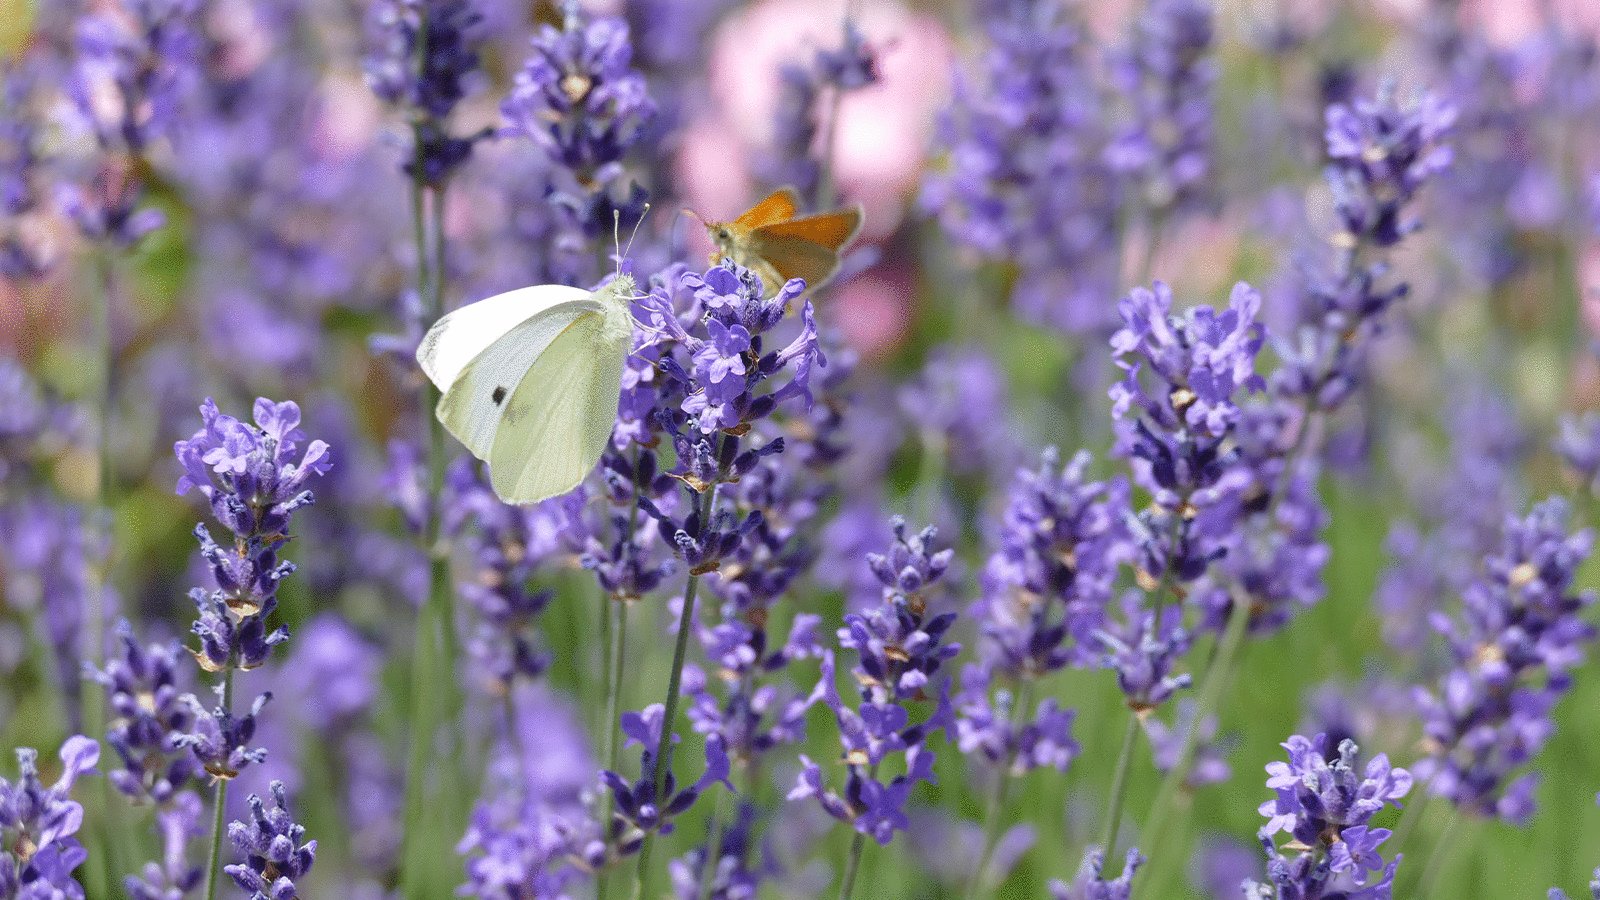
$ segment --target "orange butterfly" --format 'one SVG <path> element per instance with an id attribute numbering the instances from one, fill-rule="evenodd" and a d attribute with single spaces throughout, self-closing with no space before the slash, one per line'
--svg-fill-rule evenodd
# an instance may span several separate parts
<path id="1" fill-rule="evenodd" d="M 792 188 L 781 188 L 731 222 L 710 222 L 691 212 L 707 229 L 708 234 L 716 246 L 709 257 L 713 266 L 726 257 L 756 272 L 763 279 L 764 295 L 773 296 L 789 278 L 804 278 L 808 291 L 825 283 L 838 270 L 840 249 L 858 235 L 865 211 L 860 203 L 828 212 L 795 218 L 800 199 Z"/>

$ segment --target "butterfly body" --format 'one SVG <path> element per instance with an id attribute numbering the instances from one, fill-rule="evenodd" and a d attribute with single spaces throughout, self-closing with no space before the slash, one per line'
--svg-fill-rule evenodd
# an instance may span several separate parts
<path id="1" fill-rule="evenodd" d="M 416 353 L 424 373 L 443 392 L 435 411 L 441 423 L 477 457 L 488 463 L 492 487 L 500 498 L 510 503 L 533 503 L 572 490 L 592 471 L 611 435 L 617 411 L 623 366 L 632 342 L 633 320 L 629 305 L 636 284 L 630 276 L 620 275 L 594 293 L 563 285 L 543 285 L 511 291 L 457 309 L 431 326 Z"/>
<path id="2" fill-rule="evenodd" d="M 764 295 L 773 296 L 789 278 L 799 277 L 806 281 L 808 289 L 820 287 L 838 270 L 840 249 L 859 233 L 864 211 L 859 204 L 813 215 L 796 217 L 800 199 L 791 188 L 777 190 L 732 222 L 703 222 L 715 247 L 709 258 L 713 266 L 724 257 L 754 271 L 763 279 Z"/>

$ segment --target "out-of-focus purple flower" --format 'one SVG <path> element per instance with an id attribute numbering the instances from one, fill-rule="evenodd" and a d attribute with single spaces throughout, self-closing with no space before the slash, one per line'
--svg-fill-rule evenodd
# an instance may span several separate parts
<path id="1" fill-rule="evenodd" d="M 186 851 L 189 843 L 204 833 L 203 808 L 199 797 L 193 791 L 185 791 L 174 796 L 156 812 L 156 821 L 162 837 L 163 853 L 161 862 L 152 861 L 145 864 L 139 876 L 127 876 L 122 883 L 131 900 L 181 900 L 198 887 L 204 876 L 204 867 L 190 863 Z"/>
<path id="2" fill-rule="evenodd" d="M 1178 763 L 1185 749 L 1191 749 L 1194 755 L 1185 776 L 1184 786 L 1191 789 L 1226 781 L 1232 774 L 1226 759 L 1229 742 L 1215 740 L 1218 723 L 1214 716 L 1208 716 L 1196 726 L 1197 703 L 1189 698 L 1176 704 L 1173 726 L 1169 726 L 1153 716 L 1140 717 L 1139 722 L 1150 744 L 1153 760 L 1158 771 L 1169 774 Z"/>
<path id="3" fill-rule="evenodd" d="M 1600 493 L 1600 414 L 1589 412 L 1579 416 L 1565 416 L 1561 421 L 1560 434 L 1554 443 L 1554 449 L 1573 473 L 1591 494 Z"/>
<path id="4" fill-rule="evenodd" d="M 82 669 L 87 657 L 99 651 L 85 646 L 85 625 L 93 632 L 93 617 L 107 616 L 115 601 L 111 588 L 98 582 L 95 572 L 104 570 L 110 554 L 110 528 L 103 511 L 87 513 L 75 505 L 41 497 L 20 497 L 0 506 L 0 568 L 9 603 L 31 613 L 42 644 L 50 650 L 55 675 L 69 722 L 81 726 Z"/>
<path id="5" fill-rule="evenodd" d="M 102 149 L 125 150 L 134 155 L 143 154 L 155 139 L 181 130 L 183 112 L 197 86 L 203 55 L 203 36 L 195 27 L 200 18 L 200 0 L 137 0 L 124 4 L 126 19 L 105 11 L 80 20 L 76 37 L 77 66 L 67 92 L 83 122 L 91 128 Z"/>
<path id="6" fill-rule="evenodd" d="M 1109 77 L 1129 108 L 1104 151 L 1108 166 L 1129 180 L 1129 194 L 1139 196 L 1150 210 L 1163 214 L 1175 207 L 1205 198 L 1212 169 L 1214 105 L 1212 93 L 1217 67 L 1208 54 L 1212 46 L 1212 12 L 1209 0 L 1154 0 L 1135 19 L 1133 40 L 1127 49 L 1111 56 Z"/>
<path id="7" fill-rule="evenodd" d="M 1112 292 L 1120 184 L 1103 157 L 1107 135 L 1103 99 L 1096 83 L 1091 46 L 1061 4 L 1009 1 L 993 3 L 981 22 L 989 40 L 976 79 L 959 79 L 952 109 L 940 121 L 941 144 L 949 148 L 948 172 L 930 179 L 922 203 L 938 213 L 947 234 L 984 254 L 1012 260 L 1019 270 L 1011 301 L 1024 316 L 1079 335 L 1109 331 L 1115 321 L 1104 298 Z"/>
<path id="8" fill-rule="evenodd" d="M 41 235 L 32 233 L 36 218 L 35 212 L 44 202 L 42 183 L 47 158 L 43 146 L 41 116 L 34 97 L 40 78 L 38 68 L 24 58 L 0 64 L 0 276 L 9 279 L 38 278 L 48 271 L 52 262 L 48 244 Z"/>
<path id="9" fill-rule="evenodd" d="M 861 88 L 878 81 L 876 54 L 851 19 L 845 18 L 842 43 L 837 49 L 818 48 L 810 65 L 794 62 L 784 63 L 778 70 L 778 89 L 771 155 L 760 168 L 764 180 L 773 185 L 792 185 L 810 208 L 830 205 L 836 198 L 819 196 L 822 165 L 816 157 L 819 132 L 830 114 L 823 106 L 822 100 L 839 92 Z M 821 152 L 828 155 L 830 148 L 822 147 Z"/>
<path id="10" fill-rule="evenodd" d="M 1116 879 L 1108 881 L 1103 877 L 1104 851 L 1098 847 L 1091 847 L 1087 852 L 1071 885 L 1059 880 L 1052 880 L 1048 886 L 1053 900 L 1129 900 L 1132 892 L 1132 880 L 1138 869 L 1147 859 L 1135 848 L 1130 848 L 1127 853 L 1123 870 Z"/>
<path id="11" fill-rule="evenodd" d="M 268 693 L 257 697 L 248 713 L 238 718 L 219 704 L 224 690 L 218 685 L 219 706 L 207 711 L 194 695 L 186 694 L 180 699 L 189 705 L 193 726 L 191 731 L 177 739 L 176 744 L 190 749 L 203 768 L 215 780 L 231 779 L 250 764 L 263 762 L 266 758 L 266 748 L 247 746 L 255 734 L 257 717 L 271 697 Z"/>
<path id="12" fill-rule="evenodd" d="M 378 47 L 364 60 L 368 85 L 379 98 L 413 112 L 411 144 L 403 170 L 422 184 L 438 187 L 469 158 L 474 143 L 487 133 L 462 138 L 452 135 L 445 124 L 454 108 L 467 95 L 467 82 L 479 69 L 477 26 L 483 18 L 470 0 L 387 0 L 374 6 L 372 29 Z"/>
<path id="13" fill-rule="evenodd" d="M 383 661 L 380 649 L 335 612 L 325 612 L 306 623 L 297 634 L 297 640 L 280 675 L 283 690 L 298 699 L 292 714 L 322 738 L 331 738 L 350 728 L 368 711 L 378 695 L 378 676 Z"/>
<path id="14" fill-rule="evenodd" d="M 757 816 L 757 809 L 749 802 L 742 802 L 733 822 L 718 831 L 716 853 L 709 879 L 704 874 L 707 847 L 702 845 L 691 850 L 684 856 L 668 863 L 674 890 L 680 900 L 749 900 L 759 895 L 761 884 L 779 873 L 778 863 L 768 846 L 754 846 L 753 831 Z M 700 890 L 704 879 L 705 891 Z"/>
<path id="15" fill-rule="evenodd" d="M 271 788 L 273 808 L 267 811 L 259 796 L 253 794 L 248 798 L 253 818 L 250 823 L 235 821 L 229 823 L 228 836 L 236 852 L 245 862 L 225 866 L 224 870 L 242 890 L 251 892 L 252 900 L 272 900 L 297 896 L 295 882 L 306 875 L 314 863 L 317 840 L 301 843 L 305 830 L 303 826 L 294 822 L 288 811 L 284 788 L 280 782 L 274 782 Z"/>
<path id="16" fill-rule="evenodd" d="M 456 852 L 465 858 L 466 875 L 474 896 L 495 900 L 566 896 L 567 885 L 605 862 L 605 849 L 585 801 L 597 768 L 588 740 L 574 710 L 539 684 L 523 683 L 515 687 L 508 706 L 514 713 L 508 741 L 491 751 L 485 795 L 477 804 Z"/>
<path id="17" fill-rule="evenodd" d="M 1575 577 L 1593 542 L 1592 531 L 1566 533 L 1567 505 L 1558 497 L 1537 505 L 1525 519 L 1508 517 L 1501 549 L 1483 559 L 1483 572 L 1463 590 L 1459 619 L 1435 611 L 1431 624 L 1444 636 L 1455 667 L 1442 676 L 1435 691 L 1418 686 L 1414 693 L 1428 754 L 1412 767 L 1433 793 L 1448 798 L 1462 810 L 1522 825 L 1533 815 L 1534 772 L 1511 779 L 1512 770 L 1535 758 L 1555 728 L 1550 714 L 1557 700 L 1571 688 L 1572 671 L 1582 664 L 1586 644 L 1594 640 L 1597 631 L 1580 616 L 1595 600 L 1593 592 L 1573 593 Z"/>
<path id="18" fill-rule="evenodd" d="M 214 514 L 235 536 L 232 549 L 221 548 L 202 523 L 194 530 L 219 588 L 209 592 L 196 588 L 191 592 L 201 616 L 194 629 L 202 645 L 195 658 L 210 672 L 230 667 L 252 668 L 265 660 L 272 646 L 288 637 L 282 628 L 267 634 L 265 621 L 275 608 L 278 583 L 295 565 L 278 559 L 278 551 L 289 541 L 289 523 L 294 511 L 315 501 L 305 485 L 310 476 L 324 474 L 332 464 L 326 443 L 312 440 L 297 463 L 294 452 L 306 436 L 299 428 L 300 410 L 294 402 L 275 403 L 260 397 L 254 405 L 254 427 L 221 413 L 210 398 L 200 407 L 205 426 L 189 440 L 176 442 L 175 452 L 185 470 L 176 487 L 180 495 L 195 487 L 209 500 Z"/>
<path id="19" fill-rule="evenodd" d="M 904 419 L 916 426 L 924 445 L 921 452 L 939 456 L 951 474 L 962 476 L 979 476 L 1014 465 L 1018 456 L 1013 429 L 1007 427 L 1009 400 L 1005 375 L 992 359 L 976 351 L 960 351 L 943 346 L 930 352 L 919 377 L 901 388 L 896 398 Z"/>
<path id="20" fill-rule="evenodd" d="M 640 142 L 657 111 L 642 75 L 630 66 L 633 49 L 627 26 L 623 19 L 602 17 L 586 21 L 575 5 L 562 30 L 544 25 L 532 41 L 533 51 L 500 109 L 507 124 L 501 134 L 529 138 L 550 163 L 544 196 L 538 201 L 561 211 L 562 228 L 570 237 L 561 239 L 589 243 L 611 235 L 619 214 L 621 227 L 630 228 L 641 218 L 648 193 L 626 173 L 624 158 Z"/>
<path id="21" fill-rule="evenodd" d="M 72 787 L 81 775 L 94 773 L 100 750 L 97 741 L 77 734 L 64 741 L 59 754 L 64 768 L 56 783 L 48 788 L 40 781 L 36 764 L 37 751 L 31 748 L 17 749 L 19 775 L 13 783 L 0 778 L 0 860 L 0 887 L 9 896 L 32 898 L 83 898 L 83 890 L 71 873 L 88 858 L 88 852 L 74 836 L 83 824 L 83 806 L 69 798 Z"/>
<path id="22" fill-rule="evenodd" d="M 387 0 L 373 6 L 373 24 L 379 43 L 364 61 L 368 85 L 381 100 L 421 112 L 426 117 L 442 123 L 467 94 L 467 80 L 480 68 L 473 32 L 482 17 L 469 0 Z"/>
<path id="23" fill-rule="evenodd" d="M 539 644 L 535 621 L 552 595 L 548 590 L 532 591 L 528 580 L 542 560 L 530 545 L 537 518 L 543 513 L 539 507 L 521 507 L 502 503 L 479 475 L 478 467 L 462 459 L 446 472 L 446 489 L 451 499 L 445 505 L 445 528 L 456 537 L 456 545 L 469 559 L 465 577 L 457 585 L 458 594 L 473 606 L 480 618 L 468 643 L 469 651 L 501 693 L 517 678 L 537 678 L 548 665 L 548 655 Z"/>
<path id="24" fill-rule="evenodd" d="M 1247 881 L 1243 888 L 1248 898 L 1310 900 L 1388 900 L 1400 855 L 1386 865 L 1377 847 L 1392 834 L 1388 829 L 1370 828 L 1366 823 L 1388 804 L 1396 806 L 1412 787 L 1412 777 L 1405 769 L 1391 768 L 1384 754 L 1374 757 L 1360 774 L 1355 769 L 1358 748 L 1352 740 L 1343 741 L 1334 760 L 1328 760 L 1326 736 L 1320 734 L 1312 740 L 1296 734 L 1281 746 L 1290 752 L 1288 761 L 1268 763 L 1268 786 L 1277 792 L 1276 799 L 1262 804 L 1260 811 L 1270 821 L 1257 832 L 1268 861 L 1266 882 Z M 1300 851 L 1292 861 L 1281 855 L 1272 838 L 1279 829 L 1290 833 L 1295 840 L 1290 846 Z M 1370 881 L 1372 871 L 1381 873 L 1376 881 Z"/>
<path id="25" fill-rule="evenodd" d="M 1444 141 L 1454 119 L 1454 108 L 1430 94 L 1423 94 L 1412 107 L 1401 108 L 1388 88 L 1374 99 L 1329 106 L 1325 136 L 1330 163 L 1323 174 L 1332 191 L 1341 229 L 1332 242 L 1332 258 L 1322 270 L 1311 270 L 1305 277 L 1301 328 L 1276 347 L 1282 364 L 1272 377 L 1273 395 L 1301 403 L 1306 411 L 1333 409 L 1344 403 L 1364 376 L 1365 358 L 1373 337 L 1382 329 L 1384 311 L 1410 291 L 1407 283 L 1381 284 L 1388 270 L 1384 261 L 1366 261 L 1373 252 L 1388 250 L 1421 225 L 1405 215 L 1425 182 L 1450 163 L 1451 149 Z"/>
<path id="26" fill-rule="evenodd" d="M 953 727 L 948 680 L 935 678 L 943 663 L 959 652 L 959 645 L 943 643 L 956 613 L 928 616 L 929 595 L 949 566 L 954 550 L 933 551 L 934 528 L 911 535 L 899 517 L 892 521 L 895 539 L 887 553 L 869 555 L 869 563 L 881 586 L 882 602 L 860 614 L 849 614 L 838 634 L 841 647 L 856 650 L 859 662 L 851 671 L 859 690 L 860 708 L 849 707 L 838 693 L 832 651 L 824 652 L 820 682 L 823 702 L 833 711 L 839 730 L 847 776 L 842 795 L 827 788 L 822 767 L 802 754 L 803 769 L 788 799 L 815 797 L 827 813 L 885 845 L 909 824 L 903 808 L 917 780 L 933 780 L 933 751 L 926 741 L 933 732 Z M 878 770 L 889 757 L 904 755 L 905 771 L 886 782 L 879 779 Z M 921 722 L 911 723 L 909 708 L 931 702 L 937 705 Z"/>
<path id="27" fill-rule="evenodd" d="M 120 792 L 134 800 L 148 799 L 158 804 L 166 804 L 198 774 L 200 763 L 182 738 L 194 729 L 195 716 L 190 705 L 182 699 L 182 685 L 179 681 L 179 646 L 174 642 L 144 646 L 136 638 L 130 625 L 124 620 L 116 626 L 122 652 L 108 657 L 104 671 L 91 670 L 89 674 L 107 688 L 109 710 L 115 717 L 108 726 L 107 741 L 121 759 L 122 767 L 107 774 L 110 781 Z"/>

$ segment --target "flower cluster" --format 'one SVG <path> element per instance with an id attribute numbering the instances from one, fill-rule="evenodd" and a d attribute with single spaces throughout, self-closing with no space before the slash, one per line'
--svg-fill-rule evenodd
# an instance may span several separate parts
<path id="1" fill-rule="evenodd" d="M 1235 464 L 1237 452 L 1229 441 L 1242 415 L 1239 392 L 1263 390 L 1265 382 L 1255 371 L 1255 359 L 1264 342 L 1264 326 L 1256 320 L 1261 304 L 1260 294 L 1241 282 L 1233 288 L 1229 308 L 1220 313 L 1205 304 L 1174 317 L 1171 290 L 1159 280 L 1152 290 L 1137 288 L 1118 304 L 1125 326 L 1112 337 L 1111 345 L 1126 376 L 1110 389 L 1118 435 L 1113 453 L 1131 459 L 1135 484 L 1153 495 L 1152 508 L 1140 514 L 1140 570 L 1150 578 L 1181 585 L 1194 580 L 1235 541 L 1241 491 L 1249 484 L 1249 474 Z M 1157 380 L 1157 389 L 1148 393 L 1138 377 L 1147 366 Z M 1136 407 L 1140 415 L 1127 415 Z"/>
<path id="2" fill-rule="evenodd" d="M 641 779 L 632 783 L 616 772 L 602 770 L 599 776 L 614 798 L 615 807 L 609 834 L 622 855 L 637 852 L 645 838 L 652 833 L 666 835 L 674 830 L 673 819 L 689 810 L 703 793 L 717 783 L 723 783 L 730 791 L 734 789 L 728 780 L 731 765 L 720 735 L 710 735 L 705 744 L 705 767 L 698 781 L 680 790 L 673 769 L 666 768 L 659 793 L 654 776 L 656 753 L 665 727 L 663 706 L 655 703 L 641 712 L 627 712 L 622 715 L 621 724 L 626 746 L 638 743 L 641 747 Z"/>
<path id="3" fill-rule="evenodd" d="M 1122 526 L 1129 505 L 1126 481 L 1094 482 L 1084 477 L 1091 458 L 1082 451 L 1062 467 L 1054 448 L 1045 450 L 1038 469 L 1018 471 L 1002 521 L 998 548 L 991 554 L 981 577 L 982 595 L 968 611 L 984 635 L 979 661 L 964 667 L 955 729 L 962 752 L 980 750 L 990 760 L 1020 774 L 1040 764 L 1065 770 L 1078 749 L 1069 734 L 1072 712 L 1058 709 L 1054 698 L 1040 699 L 1037 711 L 1013 709 L 1012 685 L 1020 685 L 1024 697 L 1031 695 L 1030 683 L 1066 666 L 1091 667 L 1102 661 L 1100 632 L 1119 562 L 1129 544 Z"/>
<path id="4" fill-rule="evenodd" d="M 1532 817 L 1536 774 L 1528 772 L 1508 782 L 1513 770 L 1536 757 L 1555 728 L 1550 711 L 1571 686 L 1573 670 L 1582 663 L 1586 645 L 1597 633 L 1580 615 L 1595 599 L 1593 592 L 1573 593 L 1573 582 L 1592 544 L 1592 532 L 1566 533 L 1567 506 L 1557 497 L 1537 505 L 1525 519 L 1508 518 L 1501 549 L 1483 559 L 1483 572 L 1463 590 L 1460 619 L 1437 615 L 1434 625 L 1445 637 L 1454 667 L 1440 678 L 1436 692 L 1417 686 L 1415 696 L 1429 754 L 1412 768 L 1434 794 L 1448 798 L 1462 810 L 1522 825 Z"/>
<path id="5" fill-rule="evenodd" d="M 562 29 L 544 25 L 532 41 L 533 51 L 500 109 L 507 124 L 501 133 L 531 139 L 548 166 L 544 194 L 540 201 L 562 210 L 562 231 L 555 239 L 572 253 L 584 253 L 595 241 L 609 237 L 620 219 L 622 227 L 632 227 L 642 216 L 647 193 L 624 169 L 625 156 L 645 137 L 658 109 L 647 91 L 644 76 L 630 66 L 633 51 L 626 23 L 622 19 L 601 17 L 587 21 L 574 7 Z"/>
<path id="6" fill-rule="evenodd" d="M 122 761 L 122 767 L 107 774 L 112 784 L 128 798 L 167 804 L 197 776 L 200 762 L 186 745 L 183 737 L 193 731 L 196 718 L 190 705 L 183 699 L 179 682 L 179 648 L 176 643 L 141 645 L 126 620 L 116 627 L 123 652 L 109 658 L 103 671 L 93 671 L 91 675 L 107 689 L 109 711 L 115 716 L 108 729 L 106 739 Z"/>
<path id="7" fill-rule="evenodd" d="M 1129 848 L 1122 873 L 1115 880 L 1108 881 L 1103 877 L 1104 852 L 1096 846 L 1087 852 L 1071 885 L 1059 880 L 1053 880 L 1049 886 L 1053 900 L 1129 900 L 1132 894 L 1132 878 L 1147 859 L 1135 848 Z"/>
<path id="8" fill-rule="evenodd" d="M 222 413 L 210 398 L 200 407 L 204 427 L 189 440 L 176 442 L 175 452 L 186 473 L 176 483 L 180 496 L 195 488 L 208 500 L 216 517 L 235 536 L 231 549 L 218 546 L 203 523 L 194 530 L 219 589 L 208 592 L 198 588 L 190 592 L 201 614 L 193 629 L 202 642 L 195 656 L 205 670 L 216 672 L 234 665 L 250 669 L 264 662 L 273 646 L 288 638 L 283 628 L 267 633 L 266 619 L 275 608 L 278 583 L 295 565 L 278 559 L 278 551 L 290 540 L 289 525 L 293 512 L 315 501 L 305 482 L 313 475 L 325 474 L 332 465 L 328 446 L 320 440 L 312 441 L 297 462 L 294 452 L 306 436 L 299 428 L 300 410 L 292 401 L 276 403 L 260 397 L 254 404 L 254 427 Z"/>
<path id="9" fill-rule="evenodd" d="M 37 751 L 31 748 L 17 749 L 19 776 L 13 783 L 0 778 L 0 897 L 83 897 L 83 888 L 74 880 L 72 872 L 89 857 L 87 851 L 74 836 L 83 823 L 83 807 L 69 796 L 76 779 L 91 772 L 100 755 L 98 742 L 77 734 L 67 739 L 59 751 L 64 770 L 55 784 L 47 787 L 40 781 L 36 764 Z"/>
<path id="10" fill-rule="evenodd" d="M 244 859 L 244 863 L 225 866 L 224 870 L 242 890 L 251 892 L 252 900 L 268 900 L 272 898 L 291 898 L 297 896 L 295 882 L 306 875 L 314 863 L 317 841 L 301 842 L 305 828 L 293 821 L 288 811 L 283 783 L 274 781 L 271 786 L 273 808 L 267 811 L 259 796 L 252 794 L 248 799 L 252 815 L 250 823 L 237 821 L 229 823 L 228 836 L 235 849 Z"/>
<path id="11" fill-rule="evenodd" d="M 959 81 L 954 105 L 940 123 L 941 143 L 951 148 L 948 173 L 930 180 L 923 198 L 953 238 L 986 254 L 1011 258 L 1019 269 L 1012 302 L 1027 317 L 1075 333 L 1093 333 L 1109 328 L 1103 297 L 1110 292 L 1118 199 L 1117 182 L 1105 159 L 1102 97 L 1095 83 L 1091 45 L 1060 4 L 998 0 L 982 22 L 990 44 L 977 79 Z"/>
<path id="12" fill-rule="evenodd" d="M 933 551 L 934 528 L 908 535 L 905 522 L 897 517 L 893 523 L 895 540 L 887 553 L 868 556 L 872 571 L 881 584 L 882 602 L 861 614 L 849 614 L 838 634 L 841 647 L 857 651 L 858 663 L 851 671 L 859 689 L 859 709 L 845 703 L 837 688 L 832 651 L 824 653 L 820 686 L 823 700 L 837 720 L 847 775 L 842 795 L 827 788 L 823 767 L 802 754 L 803 770 L 788 797 L 791 801 L 814 796 L 830 815 L 884 845 L 910 825 L 903 807 L 917 781 L 933 781 L 933 752 L 926 741 L 934 732 L 951 727 L 952 717 L 948 681 L 935 678 L 943 664 L 958 653 L 961 645 L 943 642 L 957 614 L 950 612 L 929 616 L 928 593 L 946 573 L 954 550 Z M 887 781 L 879 780 L 879 769 L 890 757 L 904 755 L 905 772 Z M 937 704 L 932 714 L 914 725 L 910 720 L 910 707 L 931 701 Z"/>
<path id="13" fill-rule="evenodd" d="M 467 80 L 479 69 L 480 61 L 475 44 L 475 30 L 482 18 L 470 0 L 386 0 L 374 7 L 378 48 L 364 60 L 368 85 L 380 99 L 413 111 L 413 146 L 403 167 L 408 175 L 436 188 L 469 158 L 474 142 L 484 134 L 463 138 L 450 135 L 446 124 L 451 112 L 467 93 Z"/>
<path id="14" fill-rule="evenodd" d="M 1209 0 L 1155 0 L 1136 18 L 1134 39 L 1126 50 L 1112 56 L 1109 79 L 1131 108 L 1117 125 L 1103 153 L 1111 169 L 1129 180 L 1130 195 L 1140 197 L 1145 206 L 1158 214 L 1205 198 L 1207 180 L 1212 170 L 1214 105 L 1211 91 L 1217 76 L 1215 62 L 1207 55 L 1212 47 L 1212 12 Z"/>
<path id="15" fill-rule="evenodd" d="M 844 26 L 843 43 L 836 49 L 819 49 L 811 66 L 792 62 L 781 65 L 778 74 L 778 96 L 772 152 L 762 174 L 769 184 L 792 186 L 811 207 L 830 204 L 834 198 L 819 196 L 823 166 L 816 157 L 819 131 L 830 114 L 823 109 L 824 101 L 840 92 L 862 88 L 878 81 L 876 52 L 848 17 Z M 823 146 L 820 151 L 826 156 L 831 149 Z"/>
<path id="16" fill-rule="evenodd" d="M 1289 753 L 1288 761 L 1267 764 L 1267 785 L 1277 793 L 1275 799 L 1262 804 L 1259 811 L 1270 820 L 1258 833 L 1268 859 L 1268 881 L 1248 881 L 1244 887 L 1247 897 L 1278 900 L 1331 900 L 1338 899 L 1387 900 L 1401 856 L 1397 855 L 1386 865 L 1378 849 L 1392 832 L 1366 824 L 1389 803 L 1397 807 L 1412 785 L 1412 776 L 1406 770 L 1390 766 L 1384 753 L 1374 757 L 1360 774 L 1355 769 L 1358 747 L 1348 738 L 1339 745 L 1337 757 L 1330 762 L 1325 734 L 1311 739 L 1296 734 L 1282 745 Z M 1290 834 L 1301 852 L 1291 861 L 1280 854 L 1272 836 L 1281 830 Z M 1382 870 L 1379 880 L 1368 884 L 1371 872 Z"/>

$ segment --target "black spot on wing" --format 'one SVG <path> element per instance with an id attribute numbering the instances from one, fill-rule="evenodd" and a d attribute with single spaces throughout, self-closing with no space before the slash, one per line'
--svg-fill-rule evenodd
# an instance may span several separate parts
<path id="1" fill-rule="evenodd" d="M 493 403 L 498 406 L 503 403 L 508 393 L 506 388 L 502 386 L 497 386 L 492 393 L 491 398 Z"/>

